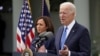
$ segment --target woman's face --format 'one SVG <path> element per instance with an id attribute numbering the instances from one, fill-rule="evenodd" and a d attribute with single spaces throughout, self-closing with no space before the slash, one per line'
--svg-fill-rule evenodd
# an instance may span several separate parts
<path id="1" fill-rule="evenodd" d="M 41 33 L 47 30 L 47 27 L 44 21 L 42 20 L 44 19 L 39 19 L 37 22 L 36 28 L 38 33 Z"/>

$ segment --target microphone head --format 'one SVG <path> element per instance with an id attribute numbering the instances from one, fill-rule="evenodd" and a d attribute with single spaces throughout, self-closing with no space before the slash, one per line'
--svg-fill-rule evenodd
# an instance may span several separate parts
<path id="1" fill-rule="evenodd" d="M 48 32 L 44 32 L 39 35 L 40 38 L 46 38 L 47 41 L 48 39 L 53 37 L 54 36 L 52 32 L 50 31 Z"/>
<path id="2" fill-rule="evenodd" d="M 43 35 L 48 39 L 53 37 L 55 35 L 51 32 L 47 32 L 47 33 Z"/>
<path id="3" fill-rule="evenodd" d="M 39 37 L 44 36 L 44 34 L 48 33 L 47 32 L 43 32 L 39 34 Z"/>

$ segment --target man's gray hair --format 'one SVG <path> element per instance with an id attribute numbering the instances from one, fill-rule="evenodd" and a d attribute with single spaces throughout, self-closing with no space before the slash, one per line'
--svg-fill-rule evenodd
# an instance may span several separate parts
<path id="1" fill-rule="evenodd" d="M 66 5 L 70 6 L 71 12 L 75 13 L 75 17 L 76 15 L 76 6 L 71 2 L 64 2 L 59 5 L 62 6 L 64 5 L 65 7 Z"/>

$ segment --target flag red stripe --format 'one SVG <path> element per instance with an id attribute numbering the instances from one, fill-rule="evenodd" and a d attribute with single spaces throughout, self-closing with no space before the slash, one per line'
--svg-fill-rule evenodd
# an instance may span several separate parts
<path id="1" fill-rule="evenodd" d="M 31 31 L 30 35 L 33 37 L 31 37 L 33 40 L 34 36 L 34 34 L 31 29 L 30 33 Z"/>
<path id="2" fill-rule="evenodd" d="M 18 42 L 21 42 L 20 36 L 17 34 L 17 38 Z"/>
<path id="3" fill-rule="evenodd" d="M 29 37 L 27 35 L 27 40 L 26 41 L 29 48 L 30 46 L 30 42 L 31 44 Z"/>

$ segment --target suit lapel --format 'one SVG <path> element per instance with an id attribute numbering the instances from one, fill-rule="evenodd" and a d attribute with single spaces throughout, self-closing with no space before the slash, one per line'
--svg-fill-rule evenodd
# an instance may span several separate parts
<path id="1" fill-rule="evenodd" d="M 56 37 L 56 46 L 59 51 L 60 48 L 60 42 L 63 30 L 63 26 L 61 26 L 58 31 Z"/>
<path id="2" fill-rule="evenodd" d="M 74 35 L 77 30 L 77 23 L 75 23 L 75 24 L 71 30 L 68 36 L 68 38 L 67 38 L 65 43 L 67 43 L 72 39 Z"/>

